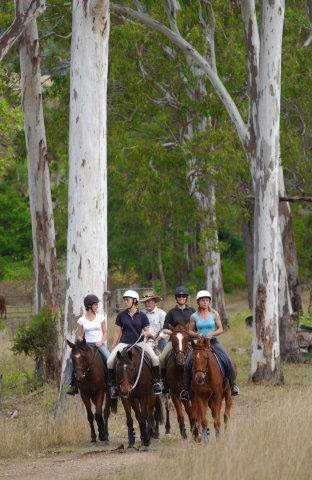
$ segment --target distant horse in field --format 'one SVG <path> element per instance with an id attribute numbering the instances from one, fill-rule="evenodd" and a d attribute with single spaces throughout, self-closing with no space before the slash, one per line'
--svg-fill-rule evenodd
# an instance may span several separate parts
<path id="1" fill-rule="evenodd" d="M 187 326 L 177 325 L 176 327 L 168 326 L 172 333 L 171 332 L 170 340 L 172 344 L 172 350 L 169 355 L 167 363 L 167 382 L 170 390 L 170 394 L 176 410 L 179 427 L 182 438 L 186 439 L 187 437 L 184 419 L 183 408 L 183 404 L 192 428 L 191 411 L 190 403 L 180 400 L 180 394 L 183 389 L 183 375 L 186 357 L 188 352 L 189 346 L 188 342 L 189 338 Z"/>
<path id="2" fill-rule="evenodd" d="M 117 400 L 111 400 L 108 390 L 107 383 L 107 373 L 102 359 L 96 347 L 88 346 L 85 339 L 81 342 L 74 344 L 67 339 L 67 342 L 71 349 L 71 358 L 81 397 L 87 411 L 87 417 L 90 425 L 91 433 L 91 442 L 96 442 L 96 435 L 94 425 L 95 418 L 98 428 L 99 441 L 108 442 L 108 420 L 110 413 L 110 408 L 115 414 L 117 405 Z M 91 402 L 95 405 L 95 414 L 92 413 Z M 103 417 L 103 407 L 105 397 L 104 418 Z"/>
<path id="3" fill-rule="evenodd" d="M 6 305 L 5 297 L 2 295 L 0 295 L 0 318 L 2 318 L 6 319 L 6 312 L 7 314 Z"/>
<path id="4" fill-rule="evenodd" d="M 119 390 L 121 400 L 123 404 L 126 415 L 128 434 L 128 449 L 133 448 L 135 443 L 135 433 L 131 411 L 132 408 L 139 424 L 141 441 L 141 451 L 147 451 L 150 444 L 151 437 L 157 437 L 159 429 L 159 423 L 162 423 L 162 411 L 160 398 L 154 394 L 152 384 L 152 372 L 150 367 L 142 358 L 142 354 L 137 348 L 127 349 L 117 353 L 115 369 L 116 373 L 116 384 Z"/>
<path id="5" fill-rule="evenodd" d="M 225 399 L 224 421 L 226 427 L 229 419 L 232 405 L 232 399 L 230 386 L 228 380 L 224 378 L 210 344 L 210 340 L 203 338 L 199 338 L 196 343 L 192 343 L 193 347 L 192 362 L 193 366 L 191 388 L 193 396 L 191 403 L 192 407 L 192 416 L 194 420 L 193 431 L 193 437 L 195 441 L 201 441 L 201 437 L 205 442 L 209 442 L 209 434 L 207 416 L 207 406 L 209 405 L 214 421 L 214 426 L 217 438 L 219 437 L 221 424 L 221 410 L 223 399 Z"/>

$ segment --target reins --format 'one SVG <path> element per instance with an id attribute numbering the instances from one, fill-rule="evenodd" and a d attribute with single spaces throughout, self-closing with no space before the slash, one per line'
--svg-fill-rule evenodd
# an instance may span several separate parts
<path id="1" fill-rule="evenodd" d="M 91 370 L 91 368 L 95 359 L 96 355 L 98 352 L 98 348 L 99 347 L 95 346 L 95 349 L 92 359 L 90 363 L 88 363 L 88 367 L 86 369 L 83 374 L 84 376 L 84 377 L 80 382 L 81 384 L 81 381 L 84 381 L 86 377 Z"/>
<path id="2" fill-rule="evenodd" d="M 131 390 L 131 391 L 135 388 L 138 382 L 140 377 L 143 364 L 144 354 L 144 348 L 142 348 L 142 351 L 140 363 L 138 374 L 135 383 L 132 385 Z M 144 339 L 143 341 L 144 343 L 146 342 L 146 338 L 144 335 Z M 138 343 L 138 339 L 137 342 L 130 348 L 132 348 Z"/>

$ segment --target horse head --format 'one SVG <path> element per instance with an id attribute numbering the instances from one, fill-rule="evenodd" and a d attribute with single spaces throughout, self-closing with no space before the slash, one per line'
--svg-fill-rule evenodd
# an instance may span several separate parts
<path id="1" fill-rule="evenodd" d="M 175 359 L 176 363 L 181 366 L 185 365 L 185 361 L 188 350 L 188 329 L 186 326 L 180 325 L 173 327 L 169 324 L 169 328 L 171 332 L 170 340 L 172 344 L 172 349 Z"/>
<path id="2" fill-rule="evenodd" d="M 77 340 L 75 344 L 67 340 L 67 342 L 71 349 L 71 358 L 73 365 L 74 370 L 76 379 L 77 379 L 78 383 L 84 380 L 90 369 L 95 354 L 93 349 L 86 344 L 85 338 L 81 341 Z"/>
<path id="3" fill-rule="evenodd" d="M 131 350 L 127 352 L 117 352 L 116 373 L 117 380 L 117 384 L 119 388 L 120 395 L 125 398 L 129 397 L 131 391 L 135 381 L 135 374 L 136 370 L 132 352 Z"/>
<path id="4" fill-rule="evenodd" d="M 210 340 L 206 338 L 199 337 L 196 342 L 192 342 L 193 350 L 192 358 L 194 377 L 195 382 L 199 385 L 203 385 L 205 383 L 208 367 L 208 362 L 209 360 L 208 353 L 210 349 Z"/>

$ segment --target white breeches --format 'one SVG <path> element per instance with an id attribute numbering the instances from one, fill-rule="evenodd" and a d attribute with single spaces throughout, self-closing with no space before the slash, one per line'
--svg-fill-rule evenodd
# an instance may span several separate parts
<path id="1" fill-rule="evenodd" d="M 147 343 L 142 341 L 137 344 L 140 347 L 150 356 L 152 363 L 153 366 L 158 366 L 159 364 L 159 360 L 152 347 Z M 107 360 L 107 366 L 109 369 L 113 369 L 114 367 L 115 358 L 117 354 L 118 351 L 122 351 L 124 348 L 128 346 L 128 344 L 123 343 L 119 343 L 113 350 Z"/>

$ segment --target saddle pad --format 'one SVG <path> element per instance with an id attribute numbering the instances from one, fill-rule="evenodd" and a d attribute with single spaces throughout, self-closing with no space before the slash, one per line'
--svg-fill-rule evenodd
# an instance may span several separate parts
<path id="1" fill-rule="evenodd" d="M 225 371 L 224 366 L 222 362 L 218 356 L 214 351 L 213 353 L 216 359 L 221 372 L 224 377 L 225 375 Z"/>
<path id="2" fill-rule="evenodd" d="M 123 349 L 123 352 L 127 353 L 129 351 L 133 349 L 135 349 L 140 355 L 141 357 L 142 353 L 142 349 L 140 346 L 136 345 L 134 347 L 130 345 Z M 150 357 L 147 353 L 148 352 L 144 352 L 144 356 L 143 360 L 146 365 L 151 369 L 152 369 L 152 363 Z"/>

